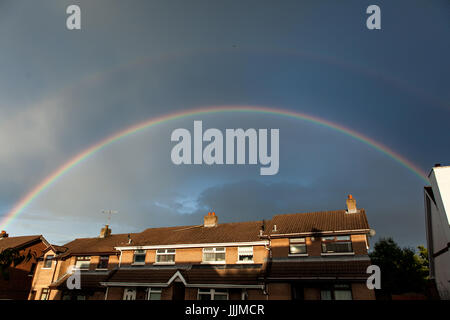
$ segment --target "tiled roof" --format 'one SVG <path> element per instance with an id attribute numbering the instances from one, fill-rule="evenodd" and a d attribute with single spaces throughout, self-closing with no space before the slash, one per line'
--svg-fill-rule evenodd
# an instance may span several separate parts
<path id="1" fill-rule="evenodd" d="M 265 234 L 277 234 L 300 233 L 305 233 L 331 231 L 342 231 L 370 229 L 364 209 L 360 209 L 358 213 L 348 213 L 344 210 L 303 213 L 274 215 L 271 220 L 266 221 L 265 226 Z M 276 231 L 273 231 L 275 224 L 276 226 Z"/>
<path id="2" fill-rule="evenodd" d="M 0 251 L 3 251 L 4 249 L 11 248 L 19 248 L 24 246 L 37 240 L 43 239 L 41 235 L 32 235 L 30 236 L 24 236 L 12 237 L 0 238 Z"/>
<path id="3" fill-rule="evenodd" d="M 262 221 L 252 221 L 250 222 L 220 223 L 215 227 L 206 227 L 202 225 L 152 228 L 147 229 L 140 233 L 129 234 L 132 242 L 128 242 L 128 234 L 121 234 L 111 235 L 105 238 L 85 238 L 77 239 L 64 245 L 68 250 L 61 256 L 107 253 L 114 253 L 116 247 L 156 245 L 195 244 L 241 242 L 249 242 L 261 240 L 259 232 L 263 223 Z M 362 208 L 358 213 L 347 214 L 345 210 L 335 211 L 304 213 L 275 215 L 272 220 L 265 221 L 265 235 L 270 234 L 302 233 L 324 231 L 341 231 L 369 229 L 365 213 Z M 277 232 L 270 232 L 276 223 L 277 227 Z"/>
<path id="4" fill-rule="evenodd" d="M 62 253 L 68 250 L 68 248 L 63 246 L 56 245 L 52 245 L 49 247 L 51 247 L 58 253 Z"/>
<path id="5" fill-rule="evenodd" d="M 200 268 L 193 268 L 187 271 L 186 277 L 186 281 L 190 284 L 230 284 L 249 285 L 253 285 L 258 284 L 258 278 L 263 275 L 261 273 L 262 269 L 260 267 L 244 268 L 240 269 L 234 268 L 215 269 L 215 268 L 204 269 Z"/>
<path id="6" fill-rule="evenodd" d="M 97 288 L 101 287 L 100 282 L 105 281 L 111 272 L 112 271 L 105 272 L 101 272 L 95 271 L 97 272 L 80 272 L 80 286 L 82 289 L 93 288 Z M 50 288 L 61 289 L 66 289 L 67 287 L 66 281 L 72 274 L 66 274 L 56 281 L 49 285 Z"/>
<path id="7" fill-rule="evenodd" d="M 121 268 L 111 274 L 111 275 L 106 281 L 112 283 L 124 282 L 131 283 L 167 283 L 174 274 L 179 271 L 188 284 L 231 284 L 250 285 L 258 284 L 258 278 L 262 275 L 261 270 L 261 264 L 244 268 L 216 268 L 209 266 L 200 268 L 193 266 L 186 268 L 138 268 L 140 267 Z"/>
<path id="8" fill-rule="evenodd" d="M 111 235 L 105 238 L 82 238 L 76 239 L 70 242 L 63 245 L 63 246 L 69 249 L 63 253 L 62 256 L 77 255 L 90 254 L 113 253 L 117 250 L 113 249 L 118 246 L 125 246 L 128 242 L 128 234 L 118 234 L 114 235 Z M 134 233 L 129 236 L 133 237 Z"/>
<path id="9" fill-rule="evenodd" d="M 215 243 L 236 242 L 259 241 L 259 230 L 263 221 L 246 222 L 228 223 L 219 224 L 215 227 L 204 227 L 203 225 L 162 228 L 153 228 L 147 229 L 141 233 L 135 234 L 131 246 L 142 245 L 156 245 L 179 244 Z"/>
<path id="10" fill-rule="evenodd" d="M 118 282 L 141 283 L 167 283 L 172 276 L 176 273 L 177 269 L 171 268 L 121 268 L 114 272 L 109 278 L 106 282 Z M 184 275 L 184 269 L 179 271 Z"/>
<path id="11" fill-rule="evenodd" d="M 362 260 L 358 261 L 322 261 L 306 262 L 308 261 L 300 262 L 273 262 L 267 276 L 268 278 L 285 279 L 313 278 L 317 277 L 324 278 L 328 277 L 349 278 L 367 278 L 368 276 L 366 272 L 367 267 L 371 264 L 370 260 Z"/>

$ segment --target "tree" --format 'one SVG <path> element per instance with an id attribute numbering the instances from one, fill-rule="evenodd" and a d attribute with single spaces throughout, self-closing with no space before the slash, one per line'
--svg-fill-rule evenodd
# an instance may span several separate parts
<path id="1" fill-rule="evenodd" d="M 11 266 L 15 267 L 22 263 L 27 262 L 32 259 L 35 255 L 29 251 L 23 254 L 18 249 L 14 248 L 7 248 L 0 252 L 0 279 L 9 280 L 9 269 Z"/>
<path id="2" fill-rule="evenodd" d="M 373 264 L 379 266 L 381 271 L 381 288 L 378 294 L 381 297 L 389 298 L 393 294 L 399 294 L 411 292 L 420 293 L 424 293 L 426 286 L 428 274 L 428 256 L 426 250 L 423 246 L 418 247 L 419 251 L 419 256 L 412 248 L 400 248 L 392 238 L 381 238 L 374 246 L 374 250 L 370 255 Z"/>

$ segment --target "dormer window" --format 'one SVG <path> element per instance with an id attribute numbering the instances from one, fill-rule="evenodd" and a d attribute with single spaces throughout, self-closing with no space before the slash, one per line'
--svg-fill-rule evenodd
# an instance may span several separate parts
<path id="1" fill-rule="evenodd" d="M 145 260 L 146 252 L 145 250 L 136 250 L 134 251 L 133 264 L 145 264 Z"/>
<path id="2" fill-rule="evenodd" d="M 322 253 L 349 253 L 353 252 L 351 238 L 348 234 L 344 236 L 338 236 L 322 237 Z"/>
<path id="3" fill-rule="evenodd" d="M 303 255 L 307 254 L 306 238 L 293 238 L 293 239 L 289 239 L 289 254 L 292 255 Z"/>

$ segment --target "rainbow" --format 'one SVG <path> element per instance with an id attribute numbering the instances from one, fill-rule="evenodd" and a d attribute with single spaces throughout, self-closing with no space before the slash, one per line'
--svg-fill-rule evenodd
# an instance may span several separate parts
<path id="1" fill-rule="evenodd" d="M 408 160 L 380 143 L 353 130 L 327 120 L 317 117 L 294 111 L 258 106 L 215 106 L 192 109 L 152 118 L 122 130 L 93 145 L 81 152 L 61 166 L 36 186 L 19 201 L 3 218 L 0 223 L 0 228 L 5 228 L 16 217 L 35 199 L 45 190 L 51 186 L 56 180 L 62 176 L 72 168 L 79 164 L 90 156 L 117 141 L 152 126 L 178 119 L 195 115 L 222 113 L 254 113 L 281 116 L 298 119 L 326 127 L 342 133 L 362 142 L 370 146 L 380 152 L 388 156 L 403 166 L 411 171 L 425 182 L 428 183 L 427 177 L 424 171 Z"/>

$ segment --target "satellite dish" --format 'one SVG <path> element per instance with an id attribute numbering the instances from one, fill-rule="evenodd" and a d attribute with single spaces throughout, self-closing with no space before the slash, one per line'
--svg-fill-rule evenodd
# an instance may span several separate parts
<path id="1" fill-rule="evenodd" d="M 374 237 L 376 235 L 376 231 L 374 229 L 370 229 L 369 231 L 369 235 L 370 237 Z"/>

